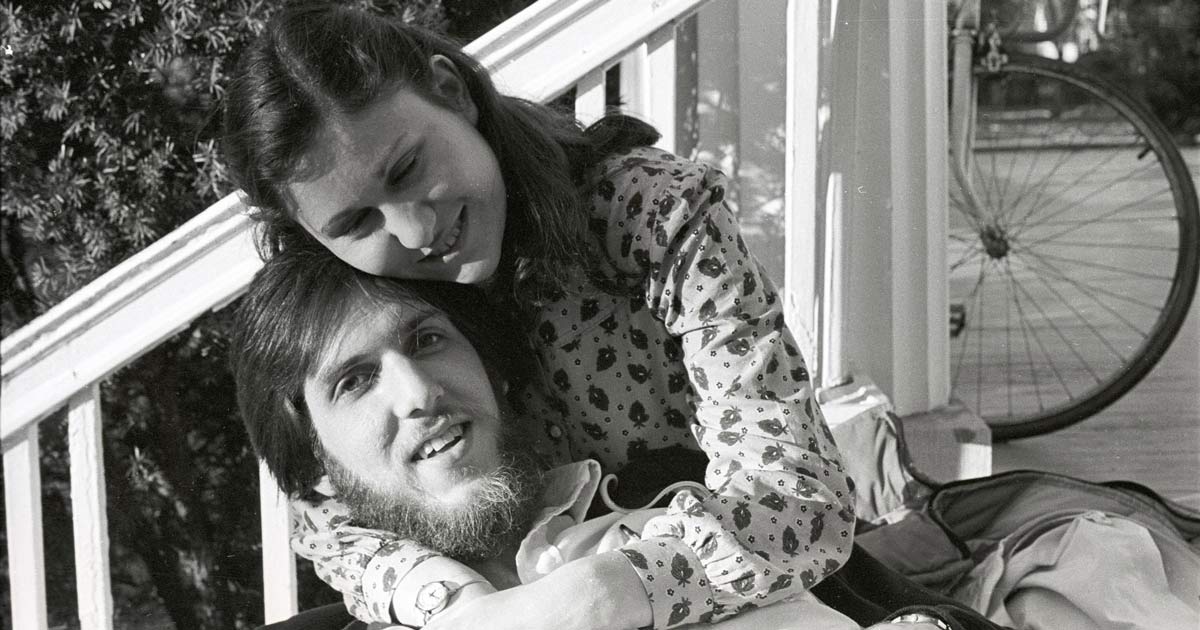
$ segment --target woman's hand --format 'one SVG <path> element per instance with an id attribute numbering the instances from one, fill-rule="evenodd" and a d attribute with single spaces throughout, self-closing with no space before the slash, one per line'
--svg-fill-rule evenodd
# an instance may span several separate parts
<path id="1" fill-rule="evenodd" d="M 633 630 L 650 624 L 652 615 L 649 602 L 639 579 L 627 560 L 617 551 L 583 558 L 567 564 L 541 580 L 502 591 L 488 593 L 482 588 L 472 593 L 467 591 L 478 585 L 468 585 L 447 609 L 433 617 L 425 630 L 460 630 L 464 628 L 483 628 L 495 630 Z"/>

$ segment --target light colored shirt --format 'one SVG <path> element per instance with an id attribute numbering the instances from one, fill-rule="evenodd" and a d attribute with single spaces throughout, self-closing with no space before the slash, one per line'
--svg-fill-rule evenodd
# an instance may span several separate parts
<path id="1" fill-rule="evenodd" d="M 642 532 L 649 519 L 665 514 L 665 509 L 646 509 L 627 513 L 615 512 L 585 521 L 585 516 L 596 495 L 603 475 L 598 462 L 588 460 L 559 467 L 547 472 L 547 487 L 543 495 L 545 506 L 521 544 L 515 559 L 518 574 L 523 584 L 545 578 L 551 580 L 553 571 L 570 561 L 594 554 L 620 549 L 634 540 L 629 532 Z M 847 630 L 860 628 L 853 621 L 817 600 L 811 593 L 802 591 L 785 600 L 764 608 L 753 609 L 709 627 L 725 630 L 782 630 L 792 628 L 810 630 Z"/>
<path id="2" fill-rule="evenodd" d="M 637 289 L 630 295 L 610 295 L 593 286 L 581 269 L 573 270 L 577 291 L 551 299 L 525 324 L 542 369 L 541 379 L 524 401 L 530 416 L 544 423 L 541 450 L 553 464 L 592 458 L 611 473 L 648 450 L 676 446 L 702 449 L 709 459 L 704 491 L 680 491 L 666 511 L 646 522 L 641 539 L 620 548 L 642 581 L 653 610 L 653 627 L 661 629 L 729 617 L 748 605 L 762 606 L 801 593 L 842 565 L 852 548 L 854 490 L 815 397 L 804 361 L 783 319 L 783 303 L 775 287 L 746 248 L 725 197 L 726 181 L 721 172 L 650 147 L 607 158 L 594 172 L 588 189 L 593 243 L 611 277 L 625 279 Z M 430 560 L 436 553 L 384 532 L 352 527 L 346 508 L 328 499 L 317 503 L 298 502 L 292 549 L 314 561 L 318 576 L 346 595 L 347 606 L 359 619 L 388 621 L 393 593 L 401 583 L 424 584 L 437 567 L 450 580 L 478 579 L 468 569 Z"/>

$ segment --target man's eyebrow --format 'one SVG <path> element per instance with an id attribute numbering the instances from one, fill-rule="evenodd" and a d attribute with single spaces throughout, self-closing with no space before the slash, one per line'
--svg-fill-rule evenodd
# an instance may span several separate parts
<path id="1" fill-rule="evenodd" d="M 335 340 L 330 342 L 326 351 L 321 354 L 312 378 L 323 386 L 334 386 L 348 367 L 362 362 L 373 355 L 377 348 L 361 348 L 353 354 L 345 357 L 339 356 L 343 340 Z M 406 336 L 430 319 L 441 315 L 441 311 L 425 308 L 407 308 L 393 314 L 394 321 L 389 330 L 389 339 Z M 344 330 L 348 327 L 344 322 L 339 328 Z"/>
<path id="2" fill-rule="evenodd" d="M 336 237 L 342 233 L 343 227 L 361 208 L 356 206 L 349 206 L 336 211 L 318 230 L 329 237 Z M 387 181 L 389 169 L 393 163 L 398 148 L 406 138 L 406 134 L 401 133 L 396 138 L 373 169 L 373 177 Z"/>

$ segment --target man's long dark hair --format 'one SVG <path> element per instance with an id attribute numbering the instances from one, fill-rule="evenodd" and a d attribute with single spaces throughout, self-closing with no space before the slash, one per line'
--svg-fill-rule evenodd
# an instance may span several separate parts
<path id="1" fill-rule="evenodd" d="M 282 250 L 292 242 L 312 239 L 295 222 L 286 186 L 301 175 L 301 162 L 324 124 L 334 116 L 352 114 L 405 86 L 435 103 L 429 61 L 432 55 L 443 55 L 455 64 L 478 111 L 477 128 L 497 156 L 507 193 L 507 221 L 495 287 L 524 305 L 566 290 L 565 269 L 578 264 L 598 280 L 597 253 L 587 246 L 588 217 L 582 189 L 589 172 L 603 157 L 657 141 L 658 133 L 647 124 L 625 116 L 610 116 L 584 130 L 572 116 L 529 101 L 499 94 L 485 69 L 455 43 L 435 33 L 358 8 L 322 3 L 288 7 L 275 16 L 259 39 L 246 50 L 226 94 L 223 151 L 230 172 L 260 222 L 260 248 L 265 255 Z"/>
<path id="2" fill-rule="evenodd" d="M 314 242 L 284 250 L 271 258 L 255 277 L 239 305 L 230 350 L 241 414 L 253 447 L 286 493 L 297 496 L 309 491 L 325 471 L 320 456 L 322 452 L 303 397 L 304 382 L 347 322 L 364 309 L 406 308 L 442 311 L 474 347 L 494 384 L 501 379 L 515 392 L 521 391 L 535 374 L 535 358 L 507 312 L 492 307 L 479 287 L 445 282 L 403 280 L 375 277 L 354 269 Z"/>

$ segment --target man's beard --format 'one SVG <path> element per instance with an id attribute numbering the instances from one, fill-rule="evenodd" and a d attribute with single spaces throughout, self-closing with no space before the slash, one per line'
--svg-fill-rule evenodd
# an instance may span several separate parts
<path id="1" fill-rule="evenodd" d="M 471 482 L 475 488 L 470 504 L 451 508 L 431 502 L 422 492 L 408 489 L 390 494 L 371 488 L 339 464 L 326 457 L 326 468 L 339 499 L 349 507 L 355 523 L 365 527 L 393 533 L 405 540 L 415 541 L 458 561 L 469 562 L 491 559 L 523 539 L 538 511 L 540 498 L 544 485 L 544 476 L 535 458 L 519 445 L 521 441 L 512 427 L 522 422 L 522 418 L 506 417 L 501 420 L 500 452 L 503 462 L 497 469 Z"/>

